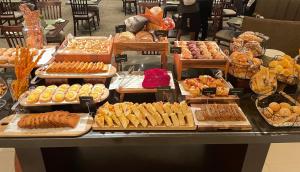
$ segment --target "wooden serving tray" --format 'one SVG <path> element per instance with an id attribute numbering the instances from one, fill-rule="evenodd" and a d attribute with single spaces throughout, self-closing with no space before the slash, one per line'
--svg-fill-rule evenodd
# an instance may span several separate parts
<path id="1" fill-rule="evenodd" d="M 98 54 L 73 52 L 74 53 L 70 52 L 67 53 L 64 49 L 67 45 L 68 43 L 68 39 L 65 39 L 64 41 L 59 48 L 55 57 L 55 61 L 74 61 L 93 62 L 97 62 L 101 61 L 107 64 L 110 64 L 111 62 L 112 54 L 113 38 L 111 38 L 111 40 L 109 48 L 109 53 L 107 54 Z M 103 37 L 95 36 L 88 36 L 90 37 L 84 36 L 86 37 L 76 37 L 72 39 L 103 39 Z"/>
<path id="2" fill-rule="evenodd" d="M 28 104 L 26 101 L 27 96 L 29 93 L 29 91 L 28 91 L 24 93 L 20 96 L 19 100 L 20 104 L 21 105 L 25 107 L 29 107 L 44 106 L 61 105 L 66 105 L 77 104 L 81 103 L 79 101 L 67 102 L 68 101 L 59 102 L 61 103 L 54 102 L 50 101 L 52 102 L 43 103 L 39 102 L 34 104 Z M 96 102 L 96 103 L 106 100 L 109 95 L 109 90 L 106 88 L 105 88 L 101 98 L 100 101 Z"/>
<path id="3" fill-rule="evenodd" d="M 108 64 L 108 70 L 107 72 L 99 73 L 47 73 L 45 70 L 46 67 L 47 69 L 47 66 L 41 67 L 35 71 L 35 75 L 39 77 L 39 78 L 52 79 L 60 79 L 77 78 L 86 78 L 91 79 L 96 78 L 100 79 L 109 78 L 115 75 L 116 71 L 116 68 L 110 64 Z"/>
<path id="4" fill-rule="evenodd" d="M 177 131 L 181 130 L 186 131 L 196 130 L 196 126 L 177 126 L 179 127 L 171 126 L 170 127 L 164 126 L 158 126 L 152 127 L 154 126 L 140 127 L 136 127 L 132 125 L 130 125 L 126 128 L 113 126 L 114 127 L 107 127 L 109 126 L 103 127 L 99 127 L 96 122 L 94 122 L 92 128 L 97 131 L 168 131 L 172 130 L 173 131 Z"/>
<path id="5" fill-rule="evenodd" d="M 79 114 L 81 117 L 79 122 L 75 128 L 74 129 L 70 128 L 60 128 L 38 129 L 22 129 L 17 126 L 17 122 L 19 121 L 21 116 L 29 115 L 27 114 L 14 114 L 16 115 L 11 115 L 1 120 L 0 121 L 0 137 L 75 137 L 80 136 L 86 133 L 91 129 L 93 122 L 93 118 L 87 114 Z"/>
<path id="6" fill-rule="evenodd" d="M 229 67 L 229 62 L 227 57 L 219 47 L 219 51 L 224 54 L 224 56 L 227 58 L 223 59 L 184 59 L 182 56 L 182 54 L 174 54 L 174 61 L 175 67 L 177 74 L 177 79 L 178 81 L 181 80 L 181 75 L 183 70 L 192 69 L 190 68 L 207 69 L 219 69 L 223 71 L 226 79 Z M 178 46 L 178 41 L 175 41 L 175 46 Z"/>
<path id="7" fill-rule="evenodd" d="M 232 130 L 243 131 L 247 131 L 252 130 L 252 127 L 249 121 L 246 116 L 242 111 L 240 108 L 240 110 L 246 120 L 247 121 L 221 121 L 223 122 L 215 121 L 198 121 L 196 117 L 195 112 L 198 109 L 202 107 L 200 106 L 205 106 L 205 104 L 191 104 L 192 109 L 196 126 L 197 126 L 197 130 L 201 131 L 216 130 Z"/>
<path id="8" fill-rule="evenodd" d="M 268 124 L 274 127 L 300 127 L 300 121 L 292 122 L 285 122 L 280 124 L 274 123 L 275 122 L 265 117 L 265 115 L 263 115 L 263 108 L 259 106 L 259 101 L 260 101 L 272 95 L 270 94 L 268 95 L 262 96 L 257 99 L 256 99 L 255 103 L 256 107 L 260 113 L 261 115 L 265 120 Z M 279 93 L 281 96 L 291 102 L 289 102 L 289 104 L 298 105 L 299 107 L 300 103 L 299 102 L 292 98 L 292 97 L 281 91 Z"/>

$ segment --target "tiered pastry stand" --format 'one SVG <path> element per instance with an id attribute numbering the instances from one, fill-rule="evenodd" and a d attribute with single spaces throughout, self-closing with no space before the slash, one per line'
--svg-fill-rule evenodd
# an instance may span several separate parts
<path id="1" fill-rule="evenodd" d="M 167 69 L 167 62 L 168 46 L 168 42 L 167 38 L 162 38 L 162 40 L 157 42 L 119 42 L 118 40 L 119 34 L 116 34 L 114 41 L 114 55 L 121 54 L 125 51 L 156 51 L 160 52 L 161 56 L 161 67 Z"/>
<path id="2" fill-rule="evenodd" d="M 181 56 L 181 54 L 174 54 L 174 62 L 177 75 L 177 79 L 178 81 L 181 80 L 182 75 L 182 71 L 185 70 L 194 68 L 199 69 L 219 69 L 223 71 L 226 80 L 229 67 L 229 63 L 228 59 L 220 59 L 222 60 L 216 59 L 183 59 Z M 175 44 L 176 47 L 178 45 L 176 41 Z"/>

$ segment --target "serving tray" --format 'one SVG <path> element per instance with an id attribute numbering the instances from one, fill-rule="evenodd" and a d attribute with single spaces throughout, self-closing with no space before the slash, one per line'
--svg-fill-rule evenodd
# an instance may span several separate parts
<path id="1" fill-rule="evenodd" d="M 59 128 L 37 129 L 23 129 L 19 128 L 17 124 L 21 117 L 28 115 L 29 114 L 17 114 L 11 115 L 1 120 L 0 121 L 0 137 L 73 137 L 80 136 L 88 132 L 91 128 L 93 123 L 93 119 L 89 114 L 83 113 L 81 114 L 77 114 L 80 116 L 80 120 L 75 128 Z"/>
<path id="2" fill-rule="evenodd" d="M 19 100 L 20 104 L 21 105 L 25 107 L 29 107 L 44 106 L 61 105 L 66 105 L 77 104 L 81 103 L 79 101 L 67 102 L 68 101 L 58 102 L 60 103 L 51 101 L 46 103 L 39 102 L 32 104 L 27 103 L 26 100 L 26 99 L 30 92 L 28 91 L 24 93 L 20 96 Z M 94 103 L 98 103 L 105 100 L 109 95 L 109 90 L 106 88 L 105 87 L 102 95 L 99 101 Z"/>
<path id="3" fill-rule="evenodd" d="M 76 78 L 92 78 L 96 79 L 105 78 L 109 78 L 115 75 L 116 71 L 116 68 L 110 64 L 108 64 L 108 70 L 107 72 L 99 73 L 47 73 L 45 69 L 47 69 L 48 65 L 46 66 L 41 67 L 35 71 L 35 75 L 39 77 L 40 78 L 55 79 L 59 79 Z"/>
<path id="4" fill-rule="evenodd" d="M 194 117 L 194 120 L 197 127 L 197 130 L 201 131 L 216 130 L 231 130 L 244 131 L 248 131 L 252 129 L 252 127 L 249 121 L 246 116 L 240 108 L 239 106 L 239 109 L 242 115 L 246 120 L 244 121 L 198 121 L 196 117 L 195 113 L 197 109 L 201 109 L 202 106 L 205 106 L 205 104 L 193 104 L 191 105 Z"/>

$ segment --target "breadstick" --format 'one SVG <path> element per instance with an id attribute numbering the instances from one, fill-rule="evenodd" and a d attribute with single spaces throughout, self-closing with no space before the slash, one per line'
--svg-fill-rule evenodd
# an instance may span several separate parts
<path id="1" fill-rule="evenodd" d="M 104 118 L 105 121 L 108 126 L 108 127 L 112 127 L 113 126 L 113 122 L 112 118 L 107 115 L 105 115 Z"/>
<path id="2" fill-rule="evenodd" d="M 152 126 L 156 126 L 157 124 L 156 120 L 155 120 L 151 114 L 145 109 L 143 105 L 140 104 L 138 107 L 138 108 L 143 115 L 144 113 L 147 119 L 148 119 Z"/>
<path id="3" fill-rule="evenodd" d="M 147 127 L 148 123 L 148 121 L 146 119 L 145 115 L 141 113 L 138 109 L 138 104 L 135 104 L 130 106 L 131 108 L 131 109 L 136 116 L 143 127 Z"/>
<path id="4" fill-rule="evenodd" d="M 135 127 L 138 127 L 139 123 L 139 122 L 138 118 L 134 115 L 132 114 L 128 114 L 127 117 L 130 121 Z"/>
<path id="5" fill-rule="evenodd" d="M 145 108 L 146 108 L 148 112 L 150 112 L 156 121 L 158 125 L 161 125 L 163 121 L 163 120 L 159 113 L 158 113 L 153 105 L 149 103 L 145 104 L 145 103 L 143 104 Z"/>
<path id="6" fill-rule="evenodd" d="M 163 119 L 165 124 L 167 125 L 165 126 L 172 126 L 172 123 L 170 119 L 168 114 L 167 113 L 163 113 L 162 116 Z"/>
<path id="7" fill-rule="evenodd" d="M 178 104 L 174 103 L 172 106 L 173 111 L 177 114 L 179 121 L 180 126 L 184 126 L 185 125 L 185 121 L 184 116 L 181 110 L 178 106 L 180 106 Z"/>
<path id="8" fill-rule="evenodd" d="M 193 115 L 191 110 L 188 105 L 187 105 L 185 101 L 181 102 L 180 101 L 180 106 L 182 111 L 185 115 L 187 122 L 189 126 L 194 126 L 194 124 Z"/>
<path id="9" fill-rule="evenodd" d="M 118 126 L 121 126 L 121 122 L 120 121 L 117 117 L 114 112 L 109 112 L 110 116 L 115 124 Z"/>
<path id="10" fill-rule="evenodd" d="M 117 117 L 119 117 L 124 113 L 122 111 L 119 103 L 117 103 L 113 105 L 115 113 Z"/>
<path id="11" fill-rule="evenodd" d="M 103 128 L 104 126 L 104 116 L 102 115 L 97 115 L 96 118 L 96 122 L 99 127 Z"/>
<path id="12" fill-rule="evenodd" d="M 163 103 L 161 102 L 155 102 L 157 103 L 153 103 L 154 108 L 155 106 L 156 111 L 157 111 L 162 115 L 165 113 L 163 107 Z"/>
<path id="13" fill-rule="evenodd" d="M 180 126 L 179 121 L 175 113 L 171 113 L 170 115 L 172 122 L 174 126 Z"/>

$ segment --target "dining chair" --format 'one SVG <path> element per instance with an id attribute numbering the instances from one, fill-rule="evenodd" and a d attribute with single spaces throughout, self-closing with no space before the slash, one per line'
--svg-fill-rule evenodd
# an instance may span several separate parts
<path id="1" fill-rule="evenodd" d="M 91 36 L 91 25 L 90 21 L 92 21 L 96 31 L 96 28 L 97 30 L 95 22 L 94 17 L 97 17 L 95 12 L 89 11 L 88 4 L 87 5 L 87 0 L 71 0 L 71 6 L 73 19 L 74 29 L 74 34 L 76 37 L 76 30 L 78 29 L 79 25 L 79 21 L 86 21 L 88 24 L 90 36 Z"/>
<path id="2" fill-rule="evenodd" d="M 238 16 L 237 15 L 237 9 L 235 5 L 236 4 L 235 1 L 241 1 L 239 0 L 227 0 L 224 2 L 223 13 L 223 17 L 229 18 L 234 17 Z"/>
<path id="3" fill-rule="evenodd" d="M 37 7 L 40 11 L 41 15 L 47 20 L 54 20 L 62 17 L 61 4 L 63 2 L 55 0 L 53 1 L 43 1 L 37 2 Z"/>
<path id="4" fill-rule="evenodd" d="M 12 25 L 11 24 L 12 19 L 15 23 L 15 25 L 17 25 L 23 21 L 23 16 L 21 12 L 17 11 L 14 10 L 14 6 L 11 0 L 1 0 L 0 3 L 0 25 L 2 25 L 7 22 L 8 22 L 8 25 Z"/>
<path id="5" fill-rule="evenodd" d="M 137 0 L 122 0 L 123 4 L 123 10 L 125 14 L 126 17 L 127 13 L 127 10 L 131 10 L 131 5 L 133 5 L 135 9 L 135 11 L 136 15 L 138 10 L 137 5 Z M 128 7 L 127 5 L 128 3 Z"/>
<path id="6" fill-rule="evenodd" d="M 139 0 L 137 4 L 138 4 L 139 13 L 141 14 L 144 13 L 146 8 L 150 9 L 151 8 L 157 6 L 161 6 L 161 1 L 159 0 Z"/>
<path id="7" fill-rule="evenodd" d="M 24 26 L 0 26 L 1 31 L 1 35 L 4 35 L 4 37 L 6 40 L 10 48 L 14 48 L 18 46 L 20 46 L 24 47 L 25 45 L 25 41 L 24 36 L 22 31 L 23 27 Z"/>

